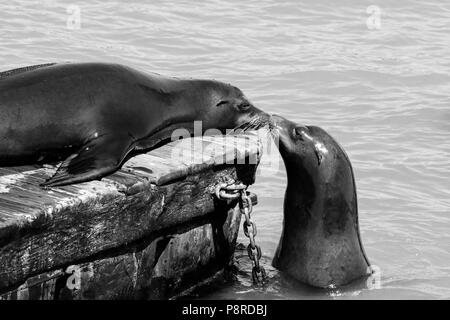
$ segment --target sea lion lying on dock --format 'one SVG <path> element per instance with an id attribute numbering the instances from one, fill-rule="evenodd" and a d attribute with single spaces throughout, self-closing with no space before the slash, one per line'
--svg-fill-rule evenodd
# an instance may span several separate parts
<path id="1" fill-rule="evenodd" d="M 78 64 L 51 64 L 28 67 L 0 73 L 0 166 L 28 164 L 58 160 L 64 160 L 54 175 L 41 185 L 49 187 L 60 186 L 99 179 L 119 169 L 128 155 L 149 150 L 168 141 L 175 129 L 184 128 L 193 133 L 194 121 L 201 121 L 203 131 L 214 128 L 223 132 L 238 127 L 257 128 L 265 123 L 269 117 L 250 103 L 241 90 L 231 85 L 211 80 L 185 79 L 170 78 L 155 74 L 144 73 L 122 65 L 101 63 L 82 63 Z"/>

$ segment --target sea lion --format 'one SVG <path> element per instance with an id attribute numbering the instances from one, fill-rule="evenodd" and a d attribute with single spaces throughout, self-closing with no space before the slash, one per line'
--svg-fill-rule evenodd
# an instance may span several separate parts
<path id="1" fill-rule="evenodd" d="M 253 106 L 239 89 L 231 85 L 211 80 L 169 78 L 160 75 L 141 72 L 119 64 L 93 63 L 72 64 L 68 63 L 33 66 L 0 73 L 0 166 L 25 164 L 51 161 L 57 159 L 64 160 L 54 175 L 41 185 L 46 186 L 59 186 L 99 179 L 119 169 L 128 155 L 152 149 L 169 139 L 173 130 L 183 127 L 192 133 L 195 121 L 202 121 L 203 132 L 213 128 L 225 133 L 226 130 L 242 126 L 255 129 L 268 119 L 268 115 Z"/>
<path id="2" fill-rule="evenodd" d="M 278 116 L 273 116 L 273 135 L 278 138 L 278 146 L 287 171 L 287 185 L 284 202 L 284 218 L 282 235 L 272 264 L 294 278 L 312 286 L 325 288 L 344 285 L 371 272 L 370 265 L 363 248 L 359 231 L 356 188 L 352 167 L 348 156 L 339 144 L 323 129 L 313 126 L 301 126 Z"/>

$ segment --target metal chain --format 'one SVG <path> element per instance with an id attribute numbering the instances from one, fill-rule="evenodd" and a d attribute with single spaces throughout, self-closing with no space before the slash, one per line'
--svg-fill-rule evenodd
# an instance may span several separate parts
<path id="1" fill-rule="evenodd" d="M 249 240 L 249 244 L 247 248 L 248 255 L 253 264 L 252 273 L 252 278 L 254 283 L 264 283 L 266 279 L 266 272 L 263 266 L 261 266 L 260 261 L 262 254 L 261 247 L 256 244 L 255 238 L 257 234 L 257 228 L 255 223 L 251 218 L 253 207 L 251 200 L 247 194 L 247 186 L 243 184 L 233 184 L 221 183 L 216 188 L 215 193 L 218 199 L 226 200 L 227 199 L 239 199 L 239 206 L 241 214 L 244 216 L 243 228 L 244 234 Z"/>

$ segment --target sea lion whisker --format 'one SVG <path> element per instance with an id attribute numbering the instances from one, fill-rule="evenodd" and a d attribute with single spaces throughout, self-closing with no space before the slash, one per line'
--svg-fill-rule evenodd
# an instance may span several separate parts
<path id="1" fill-rule="evenodd" d="M 233 128 L 225 134 L 228 135 L 230 135 L 236 132 L 236 130 L 241 129 L 243 127 L 247 126 L 250 121 L 246 122 L 245 122 Z"/>

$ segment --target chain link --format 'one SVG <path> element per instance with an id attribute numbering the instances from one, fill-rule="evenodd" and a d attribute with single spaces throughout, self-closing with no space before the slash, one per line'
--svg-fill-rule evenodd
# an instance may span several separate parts
<path id="1" fill-rule="evenodd" d="M 252 278 L 254 283 L 264 283 L 266 279 L 266 272 L 263 266 L 260 265 L 260 260 L 262 256 L 261 247 L 256 244 L 255 237 L 257 234 L 257 228 L 255 223 L 251 218 L 251 214 L 253 210 L 253 205 L 251 200 L 246 191 L 247 186 L 243 184 L 233 184 L 221 183 L 216 187 L 215 192 L 218 199 L 226 200 L 229 199 L 239 199 L 239 208 L 241 213 L 244 217 L 243 227 L 244 235 L 249 239 L 249 243 L 247 247 L 247 253 L 253 265 L 252 272 Z"/>

